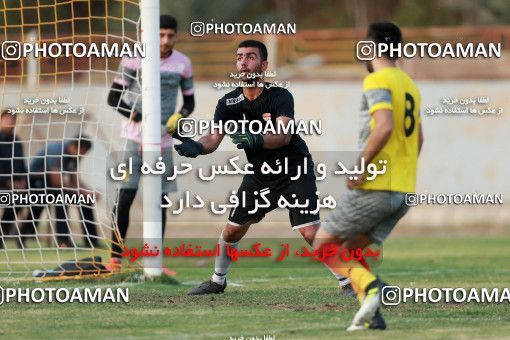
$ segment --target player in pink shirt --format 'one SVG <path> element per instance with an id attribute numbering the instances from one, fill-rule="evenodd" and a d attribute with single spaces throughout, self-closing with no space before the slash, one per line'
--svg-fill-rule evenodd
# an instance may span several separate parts
<path id="1" fill-rule="evenodd" d="M 173 168 L 172 153 L 171 147 L 172 143 L 171 134 L 176 131 L 178 120 L 191 114 L 195 104 L 191 62 L 189 58 L 180 52 L 174 49 L 177 35 L 177 20 L 170 15 L 160 15 L 160 61 L 161 83 L 161 136 L 163 161 L 166 165 L 167 172 L 162 176 L 162 190 L 163 194 L 177 190 L 175 181 L 167 181 L 166 177 L 172 175 Z M 123 153 L 122 162 L 127 162 L 131 157 L 133 169 L 140 169 L 142 164 L 142 132 L 141 121 L 143 113 L 142 106 L 141 86 L 143 79 L 141 72 L 141 58 L 124 58 L 120 64 L 118 75 L 114 80 L 108 98 L 108 104 L 116 109 L 119 113 L 125 117 L 122 121 L 121 134 L 125 147 Z M 123 251 L 119 245 L 126 236 L 129 224 L 129 211 L 137 192 L 141 174 L 137 171 L 119 183 L 117 201 L 113 212 L 120 234 L 121 240 L 114 234 L 114 239 L 109 266 L 110 269 L 120 268 L 120 258 Z M 181 88 L 183 99 L 183 106 L 177 113 L 175 110 L 179 88 Z M 162 224 L 164 236 L 166 217 L 166 209 L 162 208 Z"/>

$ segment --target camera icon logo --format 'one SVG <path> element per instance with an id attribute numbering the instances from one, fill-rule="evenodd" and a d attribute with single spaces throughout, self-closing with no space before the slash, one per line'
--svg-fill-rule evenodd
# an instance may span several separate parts
<path id="1" fill-rule="evenodd" d="M 382 290 L 381 301 L 383 305 L 390 306 L 395 306 L 400 304 L 401 302 L 401 291 L 400 287 L 396 286 L 386 286 L 382 288 Z"/>
<path id="2" fill-rule="evenodd" d="M 10 206 L 11 204 L 11 193 L 7 192 L 0 192 L 0 206 Z"/>
<path id="3" fill-rule="evenodd" d="M 370 61 L 374 59 L 376 55 L 376 46 L 375 42 L 371 41 L 359 41 L 356 46 L 356 55 L 358 60 L 363 61 Z"/>
<path id="4" fill-rule="evenodd" d="M 190 26 L 190 33 L 191 35 L 196 37 L 203 36 L 205 33 L 205 26 L 204 22 L 192 22 Z"/>
<path id="5" fill-rule="evenodd" d="M 191 138 L 196 136 L 197 134 L 197 129 L 196 120 L 192 118 L 182 118 L 178 121 L 177 132 L 180 137 L 187 137 Z"/>
<path id="6" fill-rule="evenodd" d="M 406 193 L 405 196 L 405 204 L 408 206 L 417 206 L 418 204 L 418 198 L 416 193 Z"/>
<path id="7" fill-rule="evenodd" d="M 11 61 L 15 60 L 19 60 L 21 57 L 21 43 L 17 41 L 4 41 L 1 45 L 1 55 L 3 60 Z"/>

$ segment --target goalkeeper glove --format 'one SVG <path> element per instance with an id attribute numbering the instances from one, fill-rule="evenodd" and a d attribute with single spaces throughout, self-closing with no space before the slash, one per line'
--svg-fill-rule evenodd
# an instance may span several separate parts
<path id="1" fill-rule="evenodd" d="M 203 154 L 203 146 L 200 142 L 195 141 L 188 137 L 182 137 L 177 134 L 179 133 L 173 133 L 172 137 L 182 142 L 182 143 L 178 145 L 174 145 L 175 150 L 177 151 L 179 155 L 187 157 L 194 158 L 199 155 Z"/>
<path id="2" fill-rule="evenodd" d="M 263 147 L 264 141 L 262 134 L 253 134 L 248 131 L 244 133 L 236 133 L 231 136 L 233 144 L 237 144 L 237 149 L 259 149 Z"/>
<path id="3" fill-rule="evenodd" d="M 173 134 L 177 130 L 178 122 L 183 116 L 181 113 L 177 112 L 178 113 L 174 113 L 167 121 L 165 125 L 169 134 Z"/>

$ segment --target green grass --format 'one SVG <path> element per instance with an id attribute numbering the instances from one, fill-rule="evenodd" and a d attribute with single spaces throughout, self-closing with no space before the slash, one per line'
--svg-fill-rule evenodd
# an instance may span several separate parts
<path id="1" fill-rule="evenodd" d="M 420 339 L 463 338 L 504 338 L 510 335 L 510 304 L 405 304 L 383 310 L 389 329 L 384 332 L 367 331 L 352 335 L 345 331 L 357 309 L 357 302 L 352 298 L 341 296 L 329 271 L 320 267 L 292 265 L 255 266 L 236 264 L 229 273 L 229 286 L 226 293 L 212 296 L 185 296 L 186 291 L 193 285 L 210 277 L 212 262 L 200 263 L 200 268 L 187 265 L 177 266 L 179 284 L 172 284 L 169 280 L 130 285 L 130 302 L 126 304 L 17 304 L 13 303 L 0 305 L 0 334 L 7 338 L 93 338 L 97 337 L 122 338 L 126 337 L 192 339 L 212 338 L 225 339 L 237 336 L 262 338 L 266 335 L 275 335 L 277 339 L 326 339 L 335 337 Z M 388 283 L 405 287 L 510 287 L 509 245 L 510 238 L 450 238 L 402 237 L 389 240 L 384 248 L 384 261 L 375 271 Z M 34 283 L 21 283 L 17 286 L 62 287 L 102 285 L 115 288 L 126 276 L 95 281 L 85 281 Z"/>

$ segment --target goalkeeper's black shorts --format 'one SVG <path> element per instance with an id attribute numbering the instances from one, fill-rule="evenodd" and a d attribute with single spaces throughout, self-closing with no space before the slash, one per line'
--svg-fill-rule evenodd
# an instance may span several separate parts
<path id="1" fill-rule="evenodd" d="M 235 208 L 231 209 L 228 222 L 232 225 L 237 226 L 245 225 L 249 222 L 256 223 L 261 221 L 267 213 L 279 207 L 278 203 L 281 197 L 294 206 L 296 199 L 299 204 L 303 204 L 308 200 L 306 207 L 288 207 L 290 223 L 293 230 L 304 227 L 320 223 L 320 217 L 317 208 L 318 194 L 317 196 L 316 178 L 312 167 L 305 176 L 303 173 L 298 179 L 292 180 L 287 176 L 281 178 L 270 182 L 260 180 L 254 175 L 245 175 L 241 185 L 237 191 L 237 197 L 239 201 L 239 205 Z M 263 205 L 267 202 L 260 196 L 263 192 L 270 205 L 267 207 L 259 207 L 254 211 L 256 207 L 256 200 L 258 200 L 259 205 Z"/>

